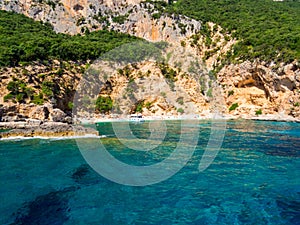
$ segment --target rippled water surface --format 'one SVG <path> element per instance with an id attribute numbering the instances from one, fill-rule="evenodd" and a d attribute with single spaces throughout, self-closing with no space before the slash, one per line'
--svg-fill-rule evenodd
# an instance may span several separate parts
<path id="1" fill-rule="evenodd" d="M 198 125 L 200 129 L 198 144 L 192 158 L 182 170 L 169 179 L 157 184 L 141 187 L 124 186 L 110 181 L 97 174 L 84 160 L 74 140 L 40 140 L 42 139 L 0 141 L 1 170 L 0 175 L 0 224 L 103 224 L 107 225 L 122 224 L 282 224 L 300 224 L 300 182 L 299 178 L 300 160 L 300 124 L 279 122 L 243 121 L 233 121 L 227 122 L 226 134 L 220 151 L 210 167 L 203 172 L 198 171 L 199 163 L 209 138 L 211 122 L 202 120 Z M 163 142 L 156 148 L 148 152 L 134 151 L 123 145 L 116 137 L 110 123 L 98 124 L 98 130 L 107 136 L 100 140 L 111 154 L 126 163 L 139 166 L 148 165 L 159 162 L 170 155 L 176 146 L 181 132 L 181 121 L 168 121 L 167 126 L 167 134 Z M 148 123 L 131 125 L 132 133 L 141 138 L 146 138 L 150 135 Z"/>

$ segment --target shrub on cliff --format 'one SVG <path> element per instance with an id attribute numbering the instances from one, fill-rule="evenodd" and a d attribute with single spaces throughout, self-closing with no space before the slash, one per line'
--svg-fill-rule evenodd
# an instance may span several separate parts
<path id="1" fill-rule="evenodd" d="M 232 111 L 238 108 L 239 104 L 238 106 L 238 103 L 235 103 L 231 105 L 229 109 L 229 111 Z"/>
<path id="2" fill-rule="evenodd" d="M 111 96 L 99 96 L 96 101 L 96 110 L 102 113 L 108 113 L 113 107 L 113 102 L 111 98 L 109 97 Z"/>
<path id="3" fill-rule="evenodd" d="M 10 100 L 11 100 L 14 102 L 25 102 L 27 98 L 29 100 L 31 100 L 33 98 L 33 94 L 34 92 L 32 88 L 27 86 L 24 82 L 15 78 L 7 84 L 7 90 L 11 92 L 5 96 L 4 97 L 4 101 L 6 102 Z"/>
<path id="4" fill-rule="evenodd" d="M 262 115 L 262 110 L 260 109 L 256 111 L 255 114 L 255 115 L 259 116 L 257 115 Z"/>

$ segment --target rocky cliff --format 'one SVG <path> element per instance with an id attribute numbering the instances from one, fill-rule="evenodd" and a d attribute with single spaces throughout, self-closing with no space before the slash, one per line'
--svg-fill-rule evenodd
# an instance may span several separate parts
<path id="1" fill-rule="evenodd" d="M 92 31 L 100 29 L 109 29 L 134 35 L 146 39 L 155 41 L 166 40 L 173 40 L 194 33 L 200 29 L 200 23 L 194 20 L 181 16 L 169 16 L 161 14 L 159 8 L 155 4 L 143 2 L 140 0 L 127 0 L 123 1 L 105 0 L 98 1 L 98 0 L 28 0 L 12 1 L 0 0 L 0 9 L 24 14 L 36 20 L 40 20 L 51 24 L 57 32 L 73 34 L 83 33 L 87 30 Z M 163 1 L 157 1 L 162 3 L 168 4 Z"/>
<path id="2" fill-rule="evenodd" d="M 216 89 L 209 79 L 222 86 L 221 94 L 224 99 L 225 103 L 221 102 L 223 112 L 236 116 L 250 117 L 271 114 L 294 117 L 300 119 L 300 71 L 298 63 L 276 65 L 258 60 L 254 62 L 241 62 L 224 66 L 221 70 L 216 73 L 216 68 L 231 50 L 236 41 L 220 27 L 213 23 L 203 24 L 198 21 L 179 15 L 170 15 L 161 13 L 160 7 L 164 7 L 167 3 L 144 2 L 137 0 L 118 1 L 110 0 L 80 0 L 76 1 L 68 0 L 35 1 L 31 0 L 9 1 L 0 0 L 0 8 L 6 10 L 22 13 L 37 20 L 47 22 L 53 25 L 55 31 L 72 34 L 83 33 L 101 29 L 108 29 L 130 34 L 151 41 L 166 41 L 182 47 L 200 60 L 206 71 L 207 80 L 201 73 L 198 78 L 188 76 L 177 68 L 173 68 L 176 74 L 176 78 L 173 83 L 173 88 L 165 86 L 164 91 L 156 90 L 155 84 L 164 82 L 168 84 L 160 67 L 150 62 L 129 67 L 130 77 L 119 74 L 112 76 L 109 81 L 110 85 L 109 91 L 105 90 L 99 90 L 100 95 L 109 96 L 118 103 L 120 109 L 129 112 L 134 112 L 138 106 L 142 106 L 145 115 L 174 115 L 193 110 L 196 113 L 205 115 L 215 107 L 211 103 L 212 94 L 210 89 Z M 16 78 L 23 81 L 33 88 L 36 97 L 42 89 L 42 83 L 47 81 L 46 77 L 55 70 L 61 75 L 50 78 L 61 90 L 55 95 L 56 107 L 31 105 L 34 109 L 28 110 L 29 100 L 22 103 L 4 102 L 0 98 L 0 103 L 5 105 L 6 116 L 9 111 L 9 107 L 17 107 L 15 111 L 28 117 L 34 117 L 30 112 L 38 110 L 44 112 L 45 108 L 53 114 L 53 109 L 58 108 L 65 112 L 69 110 L 67 106 L 72 100 L 72 96 L 83 73 L 85 65 L 74 65 L 64 71 L 59 70 L 60 66 L 41 66 L 37 68 L 2 68 L 1 73 L 1 92 L 5 97 L 9 92 L 7 88 L 8 83 Z M 170 97 L 173 93 L 172 89 L 176 90 L 178 96 Z M 205 80 L 205 85 L 201 87 L 200 79 Z M 46 98 L 45 104 L 51 104 L 51 100 Z M 37 113 L 38 117 L 43 117 L 43 113 Z M 175 102 L 168 102 L 169 97 Z M 154 90 L 157 95 L 152 95 Z M 22 109 L 23 105 L 27 110 Z M 134 101 L 130 98 L 134 97 Z"/>
<path id="3" fill-rule="evenodd" d="M 70 115 L 72 108 L 72 101 L 75 91 L 76 86 L 81 78 L 82 74 L 85 69 L 85 65 L 81 63 L 69 62 L 61 62 L 54 60 L 43 64 L 39 63 L 35 63 L 30 65 L 25 65 L 17 67 L 6 67 L 0 69 L 0 90 L 1 94 L 0 103 L 1 108 L 0 115 L 2 121 L 23 121 L 28 118 L 42 120 L 47 120 L 61 122 L 70 122 Z"/>
<path id="4" fill-rule="evenodd" d="M 289 115 L 300 119 L 300 68 L 298 63 L 276 65 L 262 62 L 251 62 L 247 61 L 237 65 L 230 65 L 226 66 L 219 72 L 218 77 L 219 82 L 223 84 L 225 92 L 227 105 L 229 107 L 233 104 L 237 103 L 238 107 L 230 113 L 232 114 L 253 116 L 263 114 L 270 114 Z"/>
<path id="5" fill-rule="evenodd" d="M 124 115 L 132 113 L 141 112 L 146 116 L 169 116 L 187 114 L 195 114 L 206 117 L 218 107 L 218 111 L 230 116 L 247 118 L 260 117 L 271 114 L 284 119 L 288 116 L 300 119 L 300 69 L 297 63 L 278 66 L 258 62 L 252 63 L 247 61 L 239 65 L 227 65 L 218 74 L 216 81 L 206 69 L 199 72 L 200 76 L 192 76 L 182 69 L 152 62 L 142 62 L 138 64 L 129 65 L 120 70 L 115 71 L 102 85 L 96 87 L 96 97 L 102 96 L 111 98 L 114 106 L 111 112 Z M 92 71 L 103 78 L 103 74 L 94 65 L 84 74 L 85 64 L 80 65 L 70 62 L 64 62 L 63 71 L 59 71 L 61 66 L 59 62 L 52 62 L 48 67 L 39 64 L 14 68 L 2 68 L 0 75 L 1 79 L 0 89 L 4 96 L 9 96 L 8 84 L 12 82 L 21 81 L 32 91 L 31 95 L 19 100 L 17 98 L 2 100 L 1 112 L 3 121 L 24 121 L 28 119 L 36 119 L 44 121 L 70 122 L 73 97 L 83 76 L 86 78 L 88 73 Z M 80 115 L 86 118 L 101 117 L 101 113 L 94 108 L 87 114 Z M 46 84 L 56 84 L 47 88 Z M 218 90 L 218 83 L 222 88 Z"/>

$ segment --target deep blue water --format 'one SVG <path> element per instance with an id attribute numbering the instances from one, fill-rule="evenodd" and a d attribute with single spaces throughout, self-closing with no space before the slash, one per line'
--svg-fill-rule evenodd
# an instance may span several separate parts
<path id="1" fill-rule="evenodd" d="M 137 187 L 120 185 L 104 178 L 90 168 L 83 158 L 74 140 L 43 140 L 39 139 L 12 141 L 0 141 L 0 183 L 0 224 L 49 224 L 53 225 L 66 224 L 102 224 L 106 225 L 123 224 L 274 224 L 300 224 L 300 180 L 299 176 L 300 162 L 300 124 L 295 123 L 275 122 L 247 121 L 227 121 L 226 135 L 221 150 L 209 168 L 203 172 L 198 172 L 198 165 L 207 143 L 210 131 L 210 123 L 206 121 L 200 122 L 200 133 L 197 147 L 191 159 L 183 169 L 171 178 L 162 182 L 148 186 Z M 180 135 L 180 125 L 179 121 L 167 122 L 168 133 L 164 141 L 158 148 L 148 152 L 139 152 L 131 150 L 123 146 L 114 135 L 109 123 L 98 125 L 102 134 L 106 132 L 107 136 L 101 140 L 111 154 L 123 161 L 135 165 L 145 165 L 156 163 L 169 156 L 175 147 Z M 140 137 L 149 138 L 148 123 L 131 125 L 133 133 Z"/>

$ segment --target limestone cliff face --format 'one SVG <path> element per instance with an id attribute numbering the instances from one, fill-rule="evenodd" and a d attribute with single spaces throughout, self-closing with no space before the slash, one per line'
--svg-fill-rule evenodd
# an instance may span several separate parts
<path id="1" fill-rule="evenodd" d="M 165 40 L 170 41 L 174 41 L 183 37 L 186 37 L 200 30 L 200 23 L 182 16 L 171 16 L 161 15 L 152 3 L 141 3 L 141 0 L 127 0 L 123 1 L 111 0 L 58 0 L 42 1 L 28 0 L 12 1 L 0 0 L 0 8 L 3 10 L 13 11 L 24 14 L 36 20 L 40 20 L 52 24 L 55 31 L 59 32 L 72 34 L 83 33 L 87 30 L 109 29 L 134 35 L 148 40 L 157 41 Z"/>
<path id="2" fill-rule="evenodd" d="M 8 67 L 0 69 L 0 91 L 1 95 L 0 100 L 0 118 L 5 121 L 18 120 L 23 120 L 26 118 L 55 121 L 62 121 L 69 120 L 67 117 L 71 110 L 71 104 L 75 92 L 75 88 L 80 80 L 85 67 L 85 65 L 72 62 L 67 62 L 61 63 L 57 61 L 52 61 L 47 64 L 35 63 L 31 65 L 21 66 L 12 68 Z M 15 90 L 9 89 L 9 85 L 18 86 L 13 89 Z M 11 92 L 15 92 L 12 97 Z"/>
<path id="3" fill-rule="evenodd" d="M 145 116 L 168 116 L 184 114 L 194 114 L 205 116 L 217 109 L 225 114 L 247 118 L 270 114 L 280 115 L 284 118 L 289 115 L 294 118 L 300 119 L 300 69 L 297 63 L 289 64 L 278 67 L 274 65 L 267 65 L 262 62 L 251 63 L 247 62 L 237 65 L 227 65 L 219 72 L 217 82 L 205 87 L 210 82 L 209 77 L 205 72 L 194 78 L 178 68 L 173 70 L 174 78 L 168 80 L 164 71 L 172 69 L 170 67 L 164 68 L 153 62 L 143 62 L 138 64 L 128 66 L 124 69 L 115 73 L 101 86 L 96 91 L 101 96 L 110 96 L 118 113 L 125 114 L 135 113 L 140 106 Z M 67 121 L 71 119 L 67 117 L 73 97 L 79 83 L 82 78 L 85 65 L 80 65 L 69 62 L 62 65 L 56 62 L 46 66 L 39 64 L 17 68 L 4 68 L 0 71 L 1 85 L 0 83 L 1 99 L 0 116 L 4 121 L 23 120 L 27 118 L 52 121 Z M 16 81 L 16 78 L 26 84 L 33 91 L 32 96 L 18 102 L 16 98 L 3 101 L 5 95 L 10 94 L 7 88 L 9 82 Z M 52 89 L 55 102 L 50 97 L 45 85 L 50 83 L 57 85 Z M 41 95 L 44 102 L 35 103 L 35 96 Z M 95 110 L 95 114 L 81 115 L 86 118 L 99 116 Z M 236 109 L 229 110 L 234 103 L 238 105 Z M 218 88 L 217 83 L 221 85 L 222 89 Z M 206 79 L 206 83 L 200 81 Z"/>
<path id="4" fill-rule="evenodd" d="M 244 115 L 255 116 L 260 111 L 264 114 L 269 114 L 290 115 L 300 119 L 300 68 L 298 63 L 293 63 L 279 66 L 267 64 L 263 62 L 256 62 L 252 63 L 247 61 L 237 65 L 230 65 L 226 66 L 219 72 L 218 77 L 219 82 L 224 85 L 225 94 L 228 110 L 231 105 L 237 103 L 238 107 L 230 112 L 231 114 L 238 115 Z"/>
<path id="5" fill-rule="evenodd" d="M 143 108 L 143 115 L 162 116 L 168 116 L 184 114 L 204 114 L 209 111 L 211 106 L 207 100 L 205 94 L 201 93 L 198 80 L 186 75 L 186 73 L 174 68 L 174 78 L 171 80 L 166 78 L 166 74 L 161 71 L 172 69 L 168 67 L 163 68 L 159 65 L 153 62 L 143 62 L 138 64 L 128 66 L 123 69 L 124 73 L 119 71 L 114 73 L 106 82 L 101 85 L 97 85 L 96 96 L 110 96 L 114 103 L 114 108 L 121 114 L 125 115 L 136 112 L 139 104 Z M 67 116 L 70 111 L 69 103 L 73 101 L 74 94 L 78 87 L 79 82 L 83 77 L 87 77 L 88 73 L 83 74 L 85 65 L 80 65 L 70 62 L 65 62 L 61 64 L 58 62 L 53 62 L 47 66 L 39 64 L 28 66 L 9 68 L 4 68 L 0 71 L 1 85 L 0 83 L 1 99 L 0 106 L 2 121 L 23 121 L 27 119 L 35 119 L 43 121 L 52 121 L 59 122 L 68 120 Z M 27 92 L 22 89 L 31 90 L 31 95 L 19 100 L 15 97 L 4 100 L 9 93 L 8 87 L 11 82 L 25 83 L 26 87 L 20 87 L 19 93 Z M 81 116 L 86 118 L 90 117 L 94 118 L 99 116 L 99 112 L 93 111 L 90 115 L 80 114 Z M 93 70 L 93 77 L 99 72 L 98 76 L 102 77 L 102 73 L 91 67 L 88 71 Z M 51 84 L 56 85 L 51 88 L 51 92 L 46 88 L 46 84 Z M 36 102 L 36 97 L 43 101 Z"/>
<path id="6" fill-rule="evenodd" d="M 113 76 L 109 78 L 110 91 L 105 87 L 100 91 L 100 95 L 110 95 L 119 108 L 121 113 L 128 114 L 136 112 L 138 104 L 142 107 L 143 115 L 148 116 L 166 116 L 179 115 L 183 113 L 188 114 L 200 114 L 210 109 L 210 105 L 205 96 L 200 90 L 200 84 L 197 80 L 174 68 L 175 77 L 173 81 L 166 78 L 162 71 L 161 66 L 153 62 L 144 62 L 132 67 L 127 67 L 126 71 L 129 71 L 129 77 L 122 74 L 117 73 Z"/>

